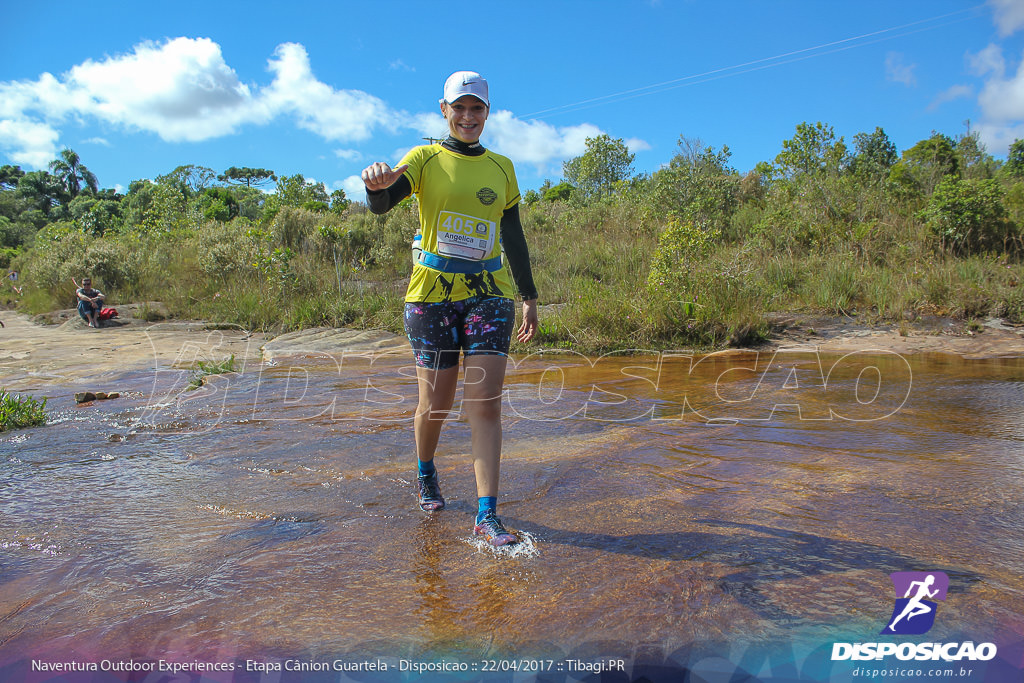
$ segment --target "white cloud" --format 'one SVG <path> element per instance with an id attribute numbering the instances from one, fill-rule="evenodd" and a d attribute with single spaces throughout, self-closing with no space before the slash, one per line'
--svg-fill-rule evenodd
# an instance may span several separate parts
<path id="1" fill-rule="evenodd" d="M 335 149 L 334 152 L 335 156 L 346 161 L 357 161 L 362 159 L 363 155 L 359 150 L 349 149 Z"/>
<path id="2" fill-rule="evenodd" d="M 181 37 L 159 44 L 147 42 L 136 46 L 130 54 L 88 61 L 72 67 L 61 79 L 45 72 L 35 81 L 0 82 L 0 121 L 4 130 L 0 143 L 11 150 L 11 159 L 41 168 L 57 154 L 58 127 L 69 120 L 94 118 L 126 129 L 150 132 L 169 142 L 197 142 L 234 133 L 244 124 L 265 124 L 280 115 L 292 115 L 300 126 L 330 140 L 364 140 L 378 127 L 394 129 L 404 122 L 379 99 L 357 90 L 336 90 L 313 77 L 307 53 L 301 45 L 290 43 L 279 46 L 268 66 L 274 77 L 269 86 L 254 92 L 224 60 L 220 46 L 209 39 Z"/>
<path id="3" fill-rule="evenodd" d="M 51 74 L 43 73 L 36 82 L 10 82 L 0 83 L 0 118 L 9 119 L 25 116 L 26 112 L 33 111 L 61 119 L 73 107 L 71 91 Z"/>
<path id="4" fill-rule="evenodd" d="M 59 135 L 58 131 L 47 124 L 23 119 L 0 119 L 0 147 L 11 150 L 9 156 L 16 163 L 39 169 L 46 168 L 49 162 L 57 157 L 57 142 Z"/>
<path id="5" fill-rule="evenodd" d="M 424 138 L 445 138 L 448 134 L 448 126 L 443 116 L 437 112 L 427 112 L 414 115 L 410 115 L 406 116 L 405 123 L 406 126 L 415 130 Z"/>
<path id="6" fill-rule="evenodd" d="M 13 139 L 5 138 L 4 146 L 12 149 L 11 158 L 40 168 L 57 155 L 58 126 L 71 118 L 94 118 L 129 129 L 151 132 L 168 141 L 199 141 L 233 132 L 239 124 L 253 119 L 252 94 L 225 63 L 218 45 L 207 39 L 178 38 L 159 45 L 144 43 L 136 46 L 131 54 L 82 63 L 73 67 L 59 79 L 48 73 L 42 74 L 37 80 L 0 83 L 0 121 L 8 131 L 14 128 L 30 133 Z"/>
<path id="7" fill-rule="evenodd" d="M 515 117 L 511 112 L 502 110 L 490 115 L 485 131 L 495 151 L 507 156 L 517 163 L 535 164 L 541 168 L 579 155 L 586 151 L 586 138 L 599 136 L 602 131 L 591 123 L 559 128 L 538 120 L 524 121 Z"/>
<path id="8" fill-rule="evenodd" d="M 995 22 L 999 30 L 1001 36 L 1005 37 L 1024 27 L 1024 4 L 1019 0 L 988 0 L 993 9 Z"/>
<path id="9" fill-rule="evenodd" d="M 974 94 L 974 87 L 962 84 L 952 86 L 938 95 L 928 107 L 929 112 L 938 108 L 943 104 L 958 99 L 972 97 Z"/>
<path id="10" fill-rule="evenodd" d="M 85 61 L 58 77 L 45 72 L 35 80 L 0 82 L 0 145 L 15 162 L 42 169 L 59 154 L 60 128 L 71 121 L 99 121 L 122 129 L 153 134 L 168 142 L 199 142 L 235 133 L 244 125 L 265 125 L 280 117 L 290 117 L 296 125 L 330 141 L 360 143 L 380 131 L 412 130 L 424 137 L 444 137 L 448 128 L 438 111 L 410 113 L 394 109 L 381 99 L 360 90 L 338 89 L 315 78 L 307 50 L 298 43 L 281 43 L 268 61 L 269 85 L 246 85 L 226 62 L 219 45 L 210 39 L 179 37 L 160 43 L 145 42 L 135 46 L 130 53 Z M 541 171 L 584 152 L 586 138 L 601 134 L 601 129 L 589 124 L 559 127 L 540 121 L 522 121 L 506 110 L 491 113 L 485 133 L 485 143 L 519 163 L 535 164 Z M 363 157 L 356 149 L 340 147 L 334 152 L 339 159 L 355 161 Z M 631 149 L 649 149 L 642 140 L 630 140 Z M 107 144 L 99 137 L 87 142 Z"/>
<path id="11" fill-rule="evenodd" d="M 94 137 L 83 140 L 83 144 L 95 144 L 103 146 L 110 147 L 111 145 L 109 141 L 104 138 L 100 137 Z"/>
<path id="12" fill-rule="evenodd" d="M 360 175 L 354 175 L 346 178 L 340 182 L 340 186 L 345 192 L 348 199 L 355 201 L 365 201 L 365 186 Z"/>
<path id="13" fill-rule="evenodd" d="M 234 132 L 240 124 L 253 118 L 252 97 L 248 87 L 240 82 L 235 72 L 224 62 L 219 45 L 208 39 L 177 38 L 160 46 L 150 43 L 138 44 L 132 54 L 96 62 L 90 60 L 69 70 L 66 86 L 73 94 L 73 106 L 79 113 L 92 115 L 111 123 L 155 133 L 167 141 L 200 141 Z"/>
<path id="14" fill-rule="evenodd" d="M 989 152 L 998 156 L 1004 156 L 1008 153 L 1010 145 L 1018 139 L 1024 139 L 1024 124 L 1020 123 L 1014 124 L 1002 124 L 983 122 L 974 127 L 981 141 Z"/>
<path id="15" fill-rule="evenodd" d="M 271 113 L 286 112 L 295 114 L 300 126 L 330 140 L 365 140 L 378 127 L 395 129 L 401 120 L 378 98 L 358 90 L 335 90 L 313 76 L 307 52 L 303 46 L 292 42 L 278 47 L 268 69 L 275 74 L 274 82 L 260 95 L 260 105 Z"/>
<path id="16" fill-rule="evenodd" d="M 979 97 L 979 103 L 986 120 L 998 122 L 1019 122 L 1024 120 L 1024 61 L 1015 73 L 1006 78 L 1002 73 L 993 74 L 986 83 Z"/>
<path id="17" fill-rule="evenodd" d="M 624 141 L 630 152 L 635 153 L 640 151 L 644 151 L 652 149 L 651 145 L 644 140 L 637 138 L 630 138 Z"/>
<path id="18" fill-rule="evenodd" d="M 912 86 L 916 84 L 916 79 L 913 72 L 916 67 L 914 64 L 908 65 L 903 62 L 904 57 L 901 53 L 889 52 L 886 57 L 885 64 L 886 78 L 891 81 L 904 84 L 908 86 Z"/>
<path id="19" fill-rule="evenodd" d="M 976 55 L 969 55 L 968 59 L 975 72 L 987 78 L 978 96 L 978 105 L 981 112 L 981 120 L 975 126 L 982 141 L 993 154 L 1001 155 L 1006 153 L 1008 147 L 1015 139 L 1024 137 L 1024 60 L 1020 63 L 1014 73 L 1010 73 L 1000 47 L 991 45 Z"/>
<path id="20" fill-rule="evenodd" d="M 990 44 L 983 50 L 975 54 L 968 54 L 967 59 L 970 70 L 976 75 L 980 76 L 984 76 L 990 73 L 994 74 L 997 78 L 1002 78 L 1005 72 L 1005 61 L 1003 57 L 1002 50 L 998 45 Z"/>

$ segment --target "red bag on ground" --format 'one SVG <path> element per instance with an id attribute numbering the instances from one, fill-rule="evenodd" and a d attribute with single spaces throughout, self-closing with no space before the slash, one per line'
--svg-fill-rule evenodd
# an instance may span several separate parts
<path id="1" fill-rule="evenodd" d="M 100 321 L 105 321 L 118 316 L 118 313 L 116 309 L 107 307 L 109 308 L 102 308 L 97 317 Z"/>

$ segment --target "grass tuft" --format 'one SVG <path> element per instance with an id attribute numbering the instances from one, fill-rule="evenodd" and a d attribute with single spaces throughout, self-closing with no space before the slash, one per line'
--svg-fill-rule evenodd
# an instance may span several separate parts
<path id="1" fill-rule="evenodd" d="M 42 425 L 46 423 L 47 417 L 45 411 L 46 399 L 38 400 L 30 396 L 15 395 L 10 393 L 6 390 L 0 389 L 0 432 L 10 430 Z"/>
<path id="2" fill-rule="evenodd" d="M 207 376 L 232 373 L 237 372 L 234 355 L 233 354 L 223 361 L 197 361 L 193 372 L 193 376 L 188 386 L 188 390 L 195 390 L 203 385 Z"/>

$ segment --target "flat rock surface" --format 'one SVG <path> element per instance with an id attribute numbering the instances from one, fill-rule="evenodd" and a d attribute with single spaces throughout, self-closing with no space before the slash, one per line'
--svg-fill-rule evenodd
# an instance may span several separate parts
<path id="1" fill-rule="evenodd" d="M 45 325 L 28 316 L 11 311 L 0 311 L 0 381 L 8 388 L 45 383 L 66 383 L 124 371 L 172 367 L 188 368 L 197 360 L 223 360 L 234 354 L 238 366 L 261 359 L 260 346 L 266 338 L 235 327 L 213 326 L 207 323 L 175 321 L 149 322 L 125 316 L 123 306 L 117 306 L 121 316 L 98 329 L 90 328 L 78 317 L 59 312 L 48 316 L 55 324 Z"/>
<path id="2" fill-rule="evenodd" d="M 409 345 L 406 339 L 383 330 L 354 330 L 342 328 L 314 328 L 284 334 L 270 340 L 263 345 L 264 359 L 271 360 L 284 356 L 305 356 L 328 355 L 334 356 L 343 353 L 366 353 L 408 350 Z"/>
<path id="3" fill-rule="evenodd" d="M 233 355 L 239 369 L 244 370 L 246 364 L 290 356 L 339 356 L 345 353 L 378 353 L 409 350 L 406 338 L 380 330 L 359 330 L 320 328 L 297 331 L 274 337 L 258 333 L 251 333 L 236 326 L 212 324 L 200 321 L 161 320 L 154 322 L 132 316 L 142 305 L 118 305 L 119 317 L 106 322 L 99 329 L 89 328 L 73 309 L 31 317 L 12 311 L 0 311 L 0 380 L 5 387 L 14 388 L 28 384 L 73 382 L 122 371 L 174 367 L 184 369 L 192 367 L 197 360 L 221 361 Z M 149 316 L 160 316 L 160 307 L 147 303 L 144 309 Z"/>
<path id="4" fill-rule="evenodd" d="M 899 324 L 868 325 L 856 318 L 777 314 L 769 317 L 775 331 L 768 343 L 768 347 L 804 348 L 837 353 L 872 350 L 882 350 L 903 354 L 926 353 L 947 353 L 970 359 L 1024 357 L 1024 326 L 1015 326 L 998 319 L 991 318 L 973 326 L 955 319 L 927 316 Z"/>
<path id="5" fill-rule="evenodd" d="M 0 311 L 0 380 L 5 388 L 91 379 L 123 371 L 173 367 L 188 369 L 198 360 L 221 361 L 233 355 L 240 370 L 248 364 L 292 356 L 333 356 L 351 353 L 408 352 L 407 339 L 381 330 L 319 328 L 297 331 L 274 337 L 229 326 L 193 321 L 164 320 L 152 322 L 133 316 L 141 314 L 151 318 L 163 315 L 159 303 L 116 305 L 121 316 L 98 329 L 88 328 L 73 309 L 32 317 L 12 311 Z M 993 318 L 970 327 L 962 321 L 940 318 L 924 318 L 896 325 L 868 325 L 851 318 L 772 314 L 770 318 L 774 333 L 764 348 L 795 348 L 840 353 L 875 350 L 903 353 L 947 353 L 970 359 L 1024 357 L 1024 328 Z"/>

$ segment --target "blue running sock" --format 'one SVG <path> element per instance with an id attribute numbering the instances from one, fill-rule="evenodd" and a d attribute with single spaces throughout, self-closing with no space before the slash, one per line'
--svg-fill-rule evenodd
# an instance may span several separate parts
<path id="1" fill-rule="evenodd" d="M 496 512 L 496 504 L 497 498 L 493 496 L 478 497 L 478 514 L 476 519 L 476 523 L 479 524 L 487 512 Z"/>
<path id="2" fill-rule="evenodd" d="M 434 465 L 433 460 L 428 461 L 418 460 L 418 472 L 420 476 L 430 476 L 436 473 L 436 469 Z"/>

